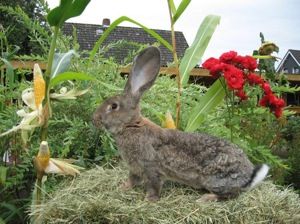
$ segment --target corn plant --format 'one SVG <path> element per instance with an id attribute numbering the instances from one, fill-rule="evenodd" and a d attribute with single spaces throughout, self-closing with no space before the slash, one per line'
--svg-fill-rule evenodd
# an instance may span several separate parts
<path id="1" fill-rule="evenodd" d="M 72 56 L 76 55 L 75 51 L 72 50 L 66 53 L 55 54 L 56 44 L 60 28 L 67 19 L 80 15 L 83 11 L 89 2 L 89 0 L 76 0 L 72 1 L 66 0 L 61 0 L 60 5 L 49 12 L 47 18 L 49 24 L 54 30 L 48 56 L 47 67 L 45 73 L 42 72 L 38 64 L 35 64 L 33 72 L 34 74 L 33 88 L 29 88 L 23 91 L 22 95 L 22 99 L 26 107 L 16 112 L 22 119 L 20 124 L 5 132 L 0 135 L 3 136 L 17 131 L 21 131 L 21 136 L 25 142 L 28 138 L 27 133 L 33 131 L 36 127 L 40 127 L 40 141 L 41 141 L 39 153 L 34 159 L 34 163 L 37 173 L 37 177 L 35 195 L 33 205 L 37 205 L 41 203 L 42 198 L 41 197 L 42 182 L 43 178 L 46 173 L 60 173 L 68 175 L 73 175 L 78 173 L 77 167 L 75 167 L 63 161 L 50 158 L 50 152 L 47 141 L 49 120 L 52 116 L 51 104 L 53 100 L 59 100 L 76 99 L 76 97 L 85 93 L 89 90 L 87 89 L 79 91 L 74 88 L 70 90 L 65 87 L 60 88 L 58 93 L 54 92 L 57 90 L 57 85 L 65 81 L 76 80 L 90 80 L 94 78 L 84 73 L 66 71 L 69 67 Z M 34 217 L 33 222 L 37 224 L 40 220 Z"/>
<path id="2" fill-rule="evenodd" d="M 106 30 L 98 40 L 90 53 L 88 67 L 92 62 L 101 45 L 108 36 L 113 30 L 116 26 L 125 21 L 130 22 L 142 28 L 146 32 L 156 39 L 160 43 L 173 53 L 174 62 L 177 69 L 177 87 L 176 118 L 176 125 L 179 129 L 180 117 L 180 113 L 181 109 L 180 106 L 182 87 L 186 85 L 188 81 L 191 70 L 194 68 L 201 59 L 216 28 L 220 21 L 220 16 L 210 15 L 205 18 L 199 28 L 196 36 L 191 46 L 186 51 L 179 66 L 179 62 L 176 51 L 176 41 L 175 37 L 174 26 L 177 21 L 191 2 L 191 0 L 182 0 L 177 8 L 173 0 L 167 0 L 170 18 L 172 40 L 172 44 L 171 44 L 154 31 L 150 29 L 146 26 L 126 16 L 122 16 L 115 20 Z"/>

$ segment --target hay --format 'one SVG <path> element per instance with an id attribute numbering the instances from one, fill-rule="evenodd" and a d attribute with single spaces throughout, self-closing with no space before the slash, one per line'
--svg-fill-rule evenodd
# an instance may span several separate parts
<path id="1" fill-rule="evenodd" d="M 237 199 L 224 202 L 215 202 L 201 203 L 195 201 L 201 197 L 201 192 L 196 191 L 188 187 L 180 186 L 169 183 L 164 186 L 160 201 L 155 203 L 148 202 L 143 199 L 145 195 L 142 188 L 139 188 L 124 192 L 118 187 L 121 181 L 125 179 L 127 172 L 120 168 L 110 169 L 104 169 L 99 167 L 84 173 L 79 177 L 71 181 L 65 182 L 57 191 L 50 195 L 48 200 L 37 208 L 31 215 L 38 213 L 44 219 L 42 223 L 153 223 L 157 224 L 170 223 L 220 223 L 224 224 L 229 223 L 300 223 L 300 201 L 299 196 L 290 189 L 281 189 L 270 182 L 265 182 L 255 189 L 241 195 Z"/>

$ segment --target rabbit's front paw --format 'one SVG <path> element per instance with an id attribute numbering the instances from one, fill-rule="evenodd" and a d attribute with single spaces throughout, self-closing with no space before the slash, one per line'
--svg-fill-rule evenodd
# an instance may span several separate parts
<path id="1" fill-rule="evenodd" d="M 148 194 L 147 193 L 145 200 L 149 201 L 150 202 L 154 202 L 159 201 L 160 197 L 158 195 Z"/>
<path id="2" fill-rule="evenodd" d="M 129 179 L 125 181 L 120 184 L 120 186 L 121 190 L 126 191 L 132 189 L 134 186 L 131 180 Z"/>
<path id="3" fill-rule="evenodd" d="M 120 187 L 123 190 L 129 190 L 135 187 L 136 186 L 141 185 L 142 183 L 142 179 L 141 177 L 130 172 L 129 175 L 128 179 L 121 184 Z"/>
<path id="4" fill-rule="evenodd" d="M 197 202 L 208 202 L 217 201 L 219 200 L 219 196 L 215 194 L 211 193 L 208 193 L 203 195 L 202 194 L 201 198 L 198 199 Z"/>

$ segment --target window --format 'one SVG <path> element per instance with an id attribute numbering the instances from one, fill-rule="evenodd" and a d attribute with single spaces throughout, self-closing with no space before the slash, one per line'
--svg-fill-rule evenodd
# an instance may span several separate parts
<path id="1" fill-rule="evenodd" d="M 293 74 L 300 74 L 300 70 L 299 67 L 294 67 L 292 71 Z"/>
<path id="2" fill-rule="evenodd" d="M 284 74 L 288 74 L 288 69 L 287 68 L 283 68 L 282 71 Z"/>

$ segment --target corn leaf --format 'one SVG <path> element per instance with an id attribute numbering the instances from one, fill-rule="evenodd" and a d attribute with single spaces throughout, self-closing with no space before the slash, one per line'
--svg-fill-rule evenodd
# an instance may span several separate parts
<path id="1" fill-rule="evenodd" d="M 191 46 L 186 50 L 181 62 L 179 69 L 180 70 L 181 78 L 182 85 L 184 85 L 188 82 L 190 70 L 191 71 L 201 59 L 216 28 L 220 21 L 220 17 L 218 16 L 213 15 L 209 15 L 207 16 L 206 16 L 199 28 L 196 36 Z"/>
<path id="2" fill-rule="evenodd" d="M 50 26 L 56 26 L 61 27 L 64 22 L 69 19 L 73 17 L 79 16 L 84 10 L 90 1 L 91 0 L 60 0 L 60 5 L 57 7 L 51 10 L 48 14 L 47 19 Z"/>
<path id="3" fill-rule="evenodd" d="M 0 58 L 0 60 L 2 60 L 6 67 L 6 76 L 8 80 L 9 87 L 12 88 L 13 88 L 13 86 L 15 82 L 14 68 L 13 67 L 10 62 L 6 59 L 4 58 Z"/>
<path id="4" fill-rule="evenodd" d="M 64 72 L 68 70 L 70 66 L 71 60 L 73 55 L 77 55 L 77 53 L 73 50 L 71 50 L 66 53 L 56 53 L 54 56 L 54 58 L 51 71 L 51 77 L 53 78 L 59 74 Z"/>
<path id="5" fill-rule="evenodd" d="M 214 83 L 208 90 L 201 98 L 199 101 L 200 103 L 193 109 L 189 120 L 188 121 L 187 128 L 186 126 L 185 131 L 187 131 L 191 132 L 197 129 L 204 120 L 205 116 L 212 110 L 221 103 L 225 96 L 225 90 L 223 87 L 220 79 L 219 79 L 214 82 Z"/>
<path id="6" fill-rule="evenodd" d="M 254 55 L 251 57 L 258 59 L 267 59 L 276 58 L 280 59 L 280 58 L 270 55 Z"/>
<path id="7" fill-rule="evenodd" d="M 4 166 L 0 166 L 0 185 L 4 186 L 6 181 L 7 172 L 8 168 Z"/>
<path id="8" fill-rule="evenodd" d="M 172 15 L 175 15 L 176 13 L 176 8 L 173 0 L 168 0 L 168 3 L 172 13 Z"/>
<path id="9" fill-rule="evenodd" d="M 100 47 L 100 46 L 103 42 L 113 30 L 116 26 L 125 21 L 130 22 L 141 27 L 144 31 L 148 33 L 152 36 L 158 41 L 172 52 L 172 47 L 169 43 L 168 41 L 167 41 L 154 31 L 150 29 L 138 22 L 130 18 L 125 16 L 121 16 L 112 23 L 111 24 L 105 31 L 102 35 L 97 41 L 94 46 L 94 47 L 90 53 L 89 60 L 88 64 L 92 63 L 91 62 L 94 58 Z"/>
<path id="10" fill-rule="evenodd" d="M 49 86 L 50 88 L 55 86 L 61 82 L 69 80 L 95 80 L 95 78 L 84 73 L 70 72 L 65 72 L 58 75 L 52 79 L 51 78 Z"/>
<path id="11" fill-rule="evenodd" d="M 1 213 L 1 218 L 5 219 L 4 220 L 4 223 L 9 221 L 13 221 L 16 217 L 17 215 L 20 219 L 21 218 L 23 217 L 20 211 L 20 208 L 16 207 L 14 204 L 3 202 L 1 202 L 0 205 L 1 211 L 4 213 Z"/>
<path id="12" fill-rule="evenodd" d="M 191 0 L 182 0 L 175 14 L 172 19 L 172 23 L 175 24 L 175 23 L 181 15 L 185 10 L 189 4 L 190 4 Z"/>

